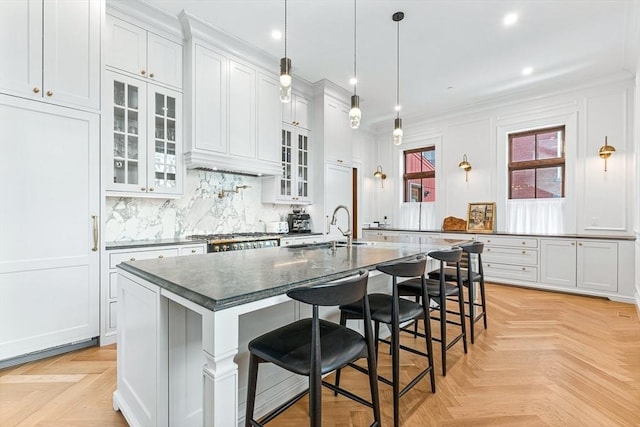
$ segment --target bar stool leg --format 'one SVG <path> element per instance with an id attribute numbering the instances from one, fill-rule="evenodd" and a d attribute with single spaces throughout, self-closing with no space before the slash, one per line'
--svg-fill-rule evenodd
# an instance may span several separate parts
<path id="1" fill-rule="evenodd" d="M 346 314 L 342 311 L 341 310 L 340 319 L 340 325 L 342 326 L 346 326 L 347 318 Z M 336 372 L 335 386 L 338 387 L 340 382 L 341 373 L 341 369 L 337 369 Z M 338 396 L 338 392 L 334 390 L 334 396 Z"/>
<path id="2" fill-rule="evenodd" d="M 393 371 L 392 374 L 393 382 L 392 386 L 394 415 L 394 427 L 398 427 L 399 425 L 400 414 L 399 407 L 400 380 L 399 363 L 399 323 L 396 310 L 394 314 L 394 320 L 392 323 L 392 335 L 391 339 L 392 353 L 392 367 Z"/>
<path id="3" fill-rule="evenodd" d="M 441 350 L 442 370 L 443 376 L 446 376 L 446 358 L 447 344 L 446 331 L 447 327 L 446 318 L 447 314 L 446 309 L 446 297 L 442 294 L 441 294 L 439 303 L 440 307 L 440 326 L 441 346 Z"/>
<path id="4" fill-rule="evenodd" d="M 487 329 L 487 320 L 486 307 L 485 290 L 485 286 L 484 279 L 482 276 L 480 283 L 481 305 L 482 303 L 483 316 L 484 328 Z"/>
<path id="5" fill-rule="evenodd" d="M 428 363 L 431 368 L 430 372 L 431 386 L 432 393 L 436 392 L 434 360 L 433 356 L 431 326 L 430 324 L 429 309 L 425 304 L 422 305 L 423 311 L 423 321 L 425 333 L 426 344 L 426 348 L 428 356 Z M 428 302 L 428 298 L 422 300 L 427 300 Z"/>
<path id="6" fill-rule="evenodd" d="M 250 354 L 249 369 L 248 377 L 247 394 L 247 399 L 245 419 L 245 427 L 251 427 L 254 415 L 254 411 L 256 392 L 257 383 L 258 365 L 258 358 L 254 354 Z"/>
<path id="7" fill-rule="evenodd" d="M 474 344 L 475 330 L 474 326 L 475 322 L 475 282 L 469 281 L 468 287 L 469 303 L 470 327 L 470 335 L 471 343 Z"/>

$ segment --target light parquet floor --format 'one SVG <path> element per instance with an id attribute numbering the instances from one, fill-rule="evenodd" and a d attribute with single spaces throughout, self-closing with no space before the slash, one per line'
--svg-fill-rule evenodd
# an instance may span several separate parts
<path id="1" fill-rule="evenodd" d="M 601 299 L 488 284 L 489 328 L 476 330 L 476 341 L 465 356 L 459 344 L 449 351 L 447 376 L 442 378 L 439 361 L 439 344 L 434 344 L 437 393 L 431 394 L 428 380 L 424 380 L 401 399 L 402 425 L 409 427 L 445 426 L 562 426 L 577 427 L 640 426 L 640 324 L 635 306 Z M 116 354 L 114 346 L 82 350 L 0 371 L 0 426 L 127 426 L 122 415 L 112 410 L 111 395 L 115 388 Z M 327 389 L 323 396 L 323 425 L 339 427 L 368 426 L 371 421 L 371 411 L 343 397 L 334 397 Z M 307 400 L 303 400 L 268 425 L 286 427 L 308 425 Z M 342 385 L 368 397 L 367 377 L 346 368 Z M 393 425 L 390 387 L 380 383 L 383 425 Z M 406 381 L 423 364 L 419 358 L 403 353 L 401 371 Z M 390 376 L 390 361 L 381 345 L 379 374 Z"/>

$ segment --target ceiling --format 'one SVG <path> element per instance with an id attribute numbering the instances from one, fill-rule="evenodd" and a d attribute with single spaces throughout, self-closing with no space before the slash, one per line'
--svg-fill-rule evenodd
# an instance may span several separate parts
<path id="1" fill-rule="evenodd" d="M 393 12 L 404 11 L 405 17 L 400 24 L 400 102 L 405 126 L 408 118 L 449 113 L 466 107 L 558 90 L 608 78 L 634 75 L 638 58 L 640 0 L 357 0 L 357 92 L 361 96 L 362 122 L 368 125 L 391 125 L 396 98 L 396 23 L 392 21 Z M 354 5 L 352 0 L 288 0 L 288 55 L 292 60 L 294 74 L 312 83 L 325 78 L 351 91 L 349 80 L 353 72 Z M 274 71 L 278 70 L 280 57 L 284 56 L 284 42 L 271 39 L 271 30 L 284 28 L 284 0 L 145 0 L 148 4 L 177 16 L 183 9 L 218 28 L 248 42 L 274 57 Z M 516 12 L 519 17 L 516 24 L 506 27 L 502 18 L 509 12 Z M 534 71 L 528 76 L 522 75 L 523 67 L 531 67 Z"/>

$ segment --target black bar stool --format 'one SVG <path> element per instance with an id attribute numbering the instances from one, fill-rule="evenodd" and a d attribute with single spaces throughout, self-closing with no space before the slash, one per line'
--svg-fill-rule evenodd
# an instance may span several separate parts
<path id="1" fill-rule="evenodd" d="M 399 298 L 397 282 L 398 277 L 413 277 L 425 289 L 425 280 L 426 258 L 420 256 L 417 260 L 385 264 L 377 266 L 377 270 L 392 276 L 392 294 L 373 294 L 369 295 L 371 318 L 374 322 L 376 356 L 379 341 L 389 344 L 391 349 L 392 365 L 392 380 L 378 376 L 379 381 L 392 386 L 393 391 L 394 426 L 399 426 L 399 399 L 422 379 L 426 374 L 430 372 L 431 389 L 435 394 L 435 375 L 433 367 L 433 361 L 432 342 L 428 308 L 424 305 L 405 299 Z M 408 383 L 404 388 L 400 389 L 400 366 L 399 353 L 400 349 L 426 357 L 428 362 L 427 367 Z M 425 333 L 420 335 L 425 338 L 426 348 L 426 353 L 400 344 L 399 335 L 401 323 L 423 319 Z M 358 304 L 340 305 L 341 315 L 340 324 L 345 326 L 348 319 L 365 319 L 365 325 L 368 313 Z M 391 326 L 391 339 L 387 340 L 379 338 L 379 332 L 380 322 Z M 340 369 L 336 374 L 336 387 L 340 384 Z"/>
<path id="2" fill-rule="evenodd" d="M 460 245 L 466 257 L 468 265 L 463 269 L 463 286 L 468 288 L 468 299 L 465 303 L 468 307 L 468 313 L 464 313 L 470 321 L 470 339 L 472 344 L 474 343 L 475 333 L 474 325 L 478 321 L 483 318 L 484 328 L 487 329 L 485 285 L 482 261 L 482 255 L 484 244 L 481 242 L 473 242 Z M 452 267 L 445 267 L 445 281 L 456 281 L 456 269 Z M 440 274 L 440 270 L 435 270 L 429 273 L 429 278 L 439 280 Z M 475 283 L 478 283 L 480 302 L 476 302 L 476 294 Z M 478 272 L 474 271 L 474 264 L 478 265 Z M 476 308 L 481 308 L 480 312 L 476 314 Z"/>
<path id="3" fill-rule="evenodd" d="M 464 311 L 464 303 L 462 297 L 458 298 L 459 306 L 459 312 L 447 310 L 446 304 L 448 296 L 463 295 L 463 289 L 460 263 L 462 255 L 462 249 L 457 247 L 449 250 L 435 251 L 429 252 L 428 256 L 440 261 L 440 269 L 441 275 L 439 280 L 426 279 L 426 292 L 424 291 L 425 285 L 418 279 L 409 279 L 398 284 L 398 291 L 400 296 L 413 296 L 422 300 L 422 306 L 430 306 L 430 299 L 438 304 L 434 309 L 439 311 L 440 316 L 430 318 L 440 321 L 440 338 L 435 337 L 431 339 L 441 343 L 442 367 L 443 376 L 446 376 L 446 352 L 459 341 L 463 341 L 464 351 L 467 354 L 467 347 Z M 444 273 L 445 263 L 454 263 L 457 274 L 455 283 L 446 282 Z M 460 333 L 448 341 L 447 336 L 447 324 L 452 324 L 460 327 Z M 453 314 L 459 316 L 459 322 L 448 318 L 446 314 Z M 423 297 L 428 294 L 428 298 Z"/>
<path id="4" fill-rule="evenodd" d="M 356 277 L 315 286 L 295 288 L 286 293 L 291 298 L 312 305 L 313 317 L 297 321 L 253 339 L 248 345 L 250 355 L 245 427 L 262 426 L 273 419 L 309 393 L 310 427 L 321 427 L 321 385 L 325 386 L 340 394 L 372 408 L 374 421 L 370 426 L 380 426 L 380 417 L 375 348 L 369 313 L 369 302 L 367 292 L 368 271 L 362 269 Z M 254 419 L 254 411 L 258 369 L 259 363 L 273 363 L 291 372 L 309 377 L 309 389 L 295 396 L 272 411 L 258 421 Z M 367 358 L 371 398 L 370 402 L 346 390 L 322 380 L 322 375 L 344 367 L 361 358 Z M 365 316 L 364 329 L 364 338 L 360 333 L 341 325 L 319 318 L 319 306 L 337 306 L 343 304 L 353 304 L 360 307 Z"/>

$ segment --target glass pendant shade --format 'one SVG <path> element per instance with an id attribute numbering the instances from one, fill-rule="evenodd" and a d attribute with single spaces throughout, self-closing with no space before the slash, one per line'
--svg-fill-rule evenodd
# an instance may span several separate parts
<path id="1" fill-rule="evenodd" d="M 397 117 L 394 121 L 393 142 L 393 144 L 397 146 L 401 145 L 402 141 L 403 134 L 402 125 L 402 119 L 398 118 Z"/>
<path id="2" fill-rule="evenodd" d="M 359 106 L 359 96 L 353 95 L 351 98 L 351 108 L 349 112 L 349 117 L 350 125 L 352 129 L 358 129 L 359 127 L 362 115 Z"/>
<path id="3" fill-rule="evenodd" d="M 281 102 L 286 103 L 290 103 L 291 99 L 292 78 L 290 74 L 291 62 L 291 58 L 281 58 L 280 69 L 280 98 Z"/>

